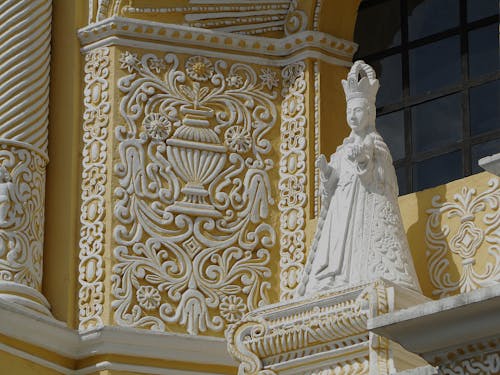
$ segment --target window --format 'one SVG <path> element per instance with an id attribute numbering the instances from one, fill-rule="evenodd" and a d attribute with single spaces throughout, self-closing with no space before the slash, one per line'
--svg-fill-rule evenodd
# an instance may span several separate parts
<path id="1" fill-rule="evenodd" d="M 500 87 L 498 20 L 498 0 L 365 0 L 360 4 L 354 38 L 360 47 L 354 59 L 363 59 L 375 68 L 381 85 L 377 99 L 377 127 L 392 152 L 401 194 L 421 190 L 482 171 L 476 164 L 481 157 L 500 151 Z"/>

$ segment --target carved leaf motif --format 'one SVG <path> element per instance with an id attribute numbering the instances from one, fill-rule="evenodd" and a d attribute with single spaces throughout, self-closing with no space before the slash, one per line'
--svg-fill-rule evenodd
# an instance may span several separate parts
<path id="1" fill-rule="evenodd" d="M 463 187 L 460 194 L 454 194 L 454 202 L 440 202 L 440 196 L 435 196 L 432 200 L 432 208 L 426 211 L 429 215 L 426 226 L 427 261 L 431 280 L 436 289 L 432 293 L 443 297 L 460 292 L 467 292 L 482 287 L 488 286 L 500 281 L 500 239 L 498 231 L 500 227 L 500 213 L 498 209 L 500 205 L 500 196 L 499 181 L 496 177 L 488 182 L 489 189 L 479 194 L 472 188 Z M 462 260 L 459 272 L 460 276 L 459 280 L 453 280 L 449 270 L 449 252 L 459 255 Z M 476 264 L 476 256 L 481 247 L 485 247 L 490 259 L 480 268 Z M 441 224 L 443 218 L 459 220 L 458 229 L 453 233 L 447 224 Z M 480 226 L 477 215 L 483 212 L 482 221 L 485 226 Z"/>
<path id="2" fill-rule="evenodd" d="M 160 75 L 151 69 L 151 62 L 160 58 L 152 54 L 146 54 L 122 68 L 129 74 L 119 80 L 118 86 L 123 95 L 119 110 L 126 124 L 116 128 L 115 135 L 119 143 L 118 150 L 119 162 L 114 166 L 118 184 L 114 192 L 117 199 L 114 209 L 114 239 L 117 245 L 114 250 L 113 285 L 115 320 L 122 325 L 163 330 L 170 324 L 182 325 L 190 335 L 208 331 L 220 331 L 238 315 L 268 302 L 270 250 L 276 245 L 275 229 L 268 223 L 269 207 L 273 203 L 268 172 L 274 165 L 268 156 L 272 148 L 267 136 L 276 122 L 277 111 L 273 103 L 277 92 L 263 91 L 257 75 L 251 67 L 240 63 L 231 65 L 221 60 L 214 62 L 204 57 L 190 57 L 182 69 L 177 55 L 169 54 L 163 58 L 165 72 Z M 142 119 L 153 113 L 173 124 L 174 132 L 161 142 L 142 136 L 138 129 Z M 224 146 L 224 133 L 230 129 L 237 139 L 232 140 L 236 147 Z M 125 51 L 123 59 L 134 54 Z M 156 289 L 161 298 L 157 303 Z M 227 77 L 240 77 L 234 81 Z M 142 291 L 138 300 L 138 290 Z"/>

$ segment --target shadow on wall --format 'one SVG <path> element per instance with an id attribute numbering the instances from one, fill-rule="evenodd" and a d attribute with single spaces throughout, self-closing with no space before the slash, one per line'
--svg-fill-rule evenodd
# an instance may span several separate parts
<path id="1" fill-rule="evenodd" d="M 434 188 L 400 197 L 399 201 L 403 219 L 415 265 L 424 294 L 435 299 L 471 291 L 478 288 L 490 286 L 500 281 L 500 257 L 498 246 L 500 239 L 498 232 L 500 225 L 500 214 L 498 210 L 500 203 L 500 182 L 497 176 L 484 172 Z"/>
<path id="2" fill-rule="evenodd" d="M 441 202 L 445 200 L 448 192 L 447 185 L 442 185 L 437 187 L 403 196 L 399 198 L 403 219 L 418 278 L 424 295 L 430 298 L 439 299 L 440 295 L 436 292 L 437 285 L 433 280 L 432 274 L 437 271 L 436 267 L 442 271 L 445 267 L 453 281 L 460 277 L 460 273 L 454 261 L 452 261 L 447 253 L 449 248 L 449 239 L 445 233 L 445 226 L 442 215 L 433 223 L 434 227 L 439 227 L 442 238 L 440 244 L 432 244 L 441 249 L 437 251 L 429 249 L 429 241 L 426 233 L 429 220 L 431 215 L 429 211 L 432 207 L 432 203 L 433 199 Z M 432 270 L 429 266 L 432 263 L 437 263 L 430 261 L 439 258 L 441 259 Z"/>

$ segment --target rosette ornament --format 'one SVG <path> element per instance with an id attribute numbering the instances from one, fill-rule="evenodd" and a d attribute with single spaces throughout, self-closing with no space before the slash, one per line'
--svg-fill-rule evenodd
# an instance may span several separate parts
<path id="1" fill-rule="evenodd" d="M 220 217 L 221 213 L 212 206 L 207 200 L 209 193 L 205 186 L 211 183 L 224 167 L 226 160 L 226 147 L 222 145 L 217 134 L 210 127 L 210 119 L 214 117 L 214 111 L 208 108 L 183 106 L 180 111 L 184 116 L 181 126 L 175 132 L 166 142 L 167 146 L 167 158 L 175 172 L 187 184 L 180 190 L 184 195 L 183 199 L 168 208 L 168 211 L 182 213 L 196 216 L 201 215 L 211 217 Z"/>

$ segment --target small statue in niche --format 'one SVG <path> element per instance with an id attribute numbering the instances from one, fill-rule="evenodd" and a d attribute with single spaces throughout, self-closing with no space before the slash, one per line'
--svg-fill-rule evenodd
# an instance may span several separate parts
<path id="1" fill-rule="evenodd" d="M 16 212 L 20 210 L 18 206 L 16 197 L 13 184 L 11 175 L 7 169 L 4 165 L 0 165 L 0 226 L 5 226 L 10 225 L 12 221 L 11 217 L 13 213 L 12 211 L 13 205 Z"/>
<path id="2" fill-rule="evenodd" d="M 352 131 L 327 162 L 324 154 L 317 160 L 321 181 L 322 208 L 315 237 L 310 250 L 302 278 L 297 290 L 299 296 L 313 294 L 320 291 L 345 288 L 382 278 L 420 292 L 420 289 L 403 226 L 397 200 L 398 192 L 397 181 L 389 150 L 375 127 L 376 108 L 375 101 L 379 83 L 373 69 L 362 61 L 358 61 L 353 64 L 346 80 L 342 80 L 347 103 L 347 122 Z"/>

